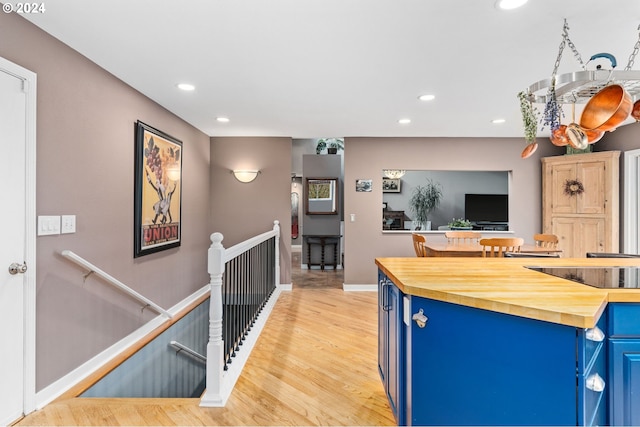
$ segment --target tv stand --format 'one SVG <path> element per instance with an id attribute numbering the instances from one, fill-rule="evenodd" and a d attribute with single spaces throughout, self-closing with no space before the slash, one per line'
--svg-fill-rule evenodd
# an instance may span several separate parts
<path id="1" fill-rule="evenodd" d="M 475 221 L 477 222 L 472 222 L 473 230 L 496 231 L 509 231 L 509 222 L 503 222 L 481 221 Z"/>

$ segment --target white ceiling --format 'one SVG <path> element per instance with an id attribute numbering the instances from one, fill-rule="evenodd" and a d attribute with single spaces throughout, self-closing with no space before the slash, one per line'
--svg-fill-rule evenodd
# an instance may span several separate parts
<path id="1" fill-rule="evenodd" d="M 570 27 L 569 35 L 585 62 L 595 53 L 606 52 L 615 55 L 620 70 L 625 68 L 639 36 L 640 0 L 531 0 L 521 9 L 501 12 L 494 7 L 495 0 L 171 0 L 55 0 L 45 2 L 46 12 L 23 16 L 210 136 L 286 136 L 302 139 L 329 136 L 522 137 L 523 130 L 517 93 L 537 81 L 550 78 L 558 52 L 565 17 Z M 560 73 L 582 70 L 567 45 L 561 61 Z M 180 81 L 195 84 L 194 92 L 182 92 L 175 87 Z M 416 98 L 423 93 L 434 93 L 436 100 L 423 103 Z M 610 69 L 610 61 L 597 59 L 586 66 L 594 70 L 597 62 Z M 217 123 L 216 116 L 228 116 L 230 123 Z M 494 118 L 507 119 L 501 126 L 490 123 Z M 398 124 L 397 120 L 406 117 L 413 121 L 407 125 Z M 632 69 L 640 70 L 640 56 Z"/>

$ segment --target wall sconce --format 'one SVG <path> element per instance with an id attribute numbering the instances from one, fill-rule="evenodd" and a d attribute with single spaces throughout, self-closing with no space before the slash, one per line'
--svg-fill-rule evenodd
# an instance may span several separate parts
<path id="1" fill-rule="evenodd" d="M 241 182 L 246 183 L 252 182 L 256 178 L 259 173 L 261 173 L 260 171 L 250 170 L 234 170 L 232 171 L 231 171 L 236 179 Z"/>

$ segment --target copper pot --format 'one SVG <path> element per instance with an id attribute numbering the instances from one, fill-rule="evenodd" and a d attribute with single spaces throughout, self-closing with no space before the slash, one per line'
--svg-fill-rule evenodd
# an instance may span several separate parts
<path id="1" fill-rule="evenodd" d="M 632 101 L 631 97 L 623 87 L 617 84 L 613 84 L 603 88 L 590 99 L 583 110 L 580 125 L 584 130 L 591 130 L 608 131 L 613 130 L 628 118 L 632 108 Z"/>
<path id="2" fill-rule="evenodd" d="M 535 142 L 531 142 L 533 143 L 528 144 L 522 152 L 521 155 L 521 159 L 525 159 L 529 157 L 537 150 L 538 146 L 539 145 Z"/>
<path id="3" fill-rule="evenodd" d="M 565 146 L 569 144 L 568 138 L 566 134 L 566 130 L 567 126 L 565 125 L 560 125 L 557 129 L 553 130 L 550 139 L 553 144 L 557 146 Z"/>
<path id="4" fill-rule="evenodd" d="M 593 144 L 599 141 L 603 136 L 605 132 L 604 131 L 596 130 L 586 130 L 584 131 L 587 137 L 587 140 L 589 144 Z"/>
<path id="5" fill-rule="evenodd" d="M 633 104 L 633 108 L 631 114 L 631 115 L 636 121 L 640 121 L 640 99 Z"/>

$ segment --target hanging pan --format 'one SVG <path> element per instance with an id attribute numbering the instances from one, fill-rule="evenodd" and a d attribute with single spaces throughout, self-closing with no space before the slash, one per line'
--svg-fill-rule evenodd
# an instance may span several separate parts
<path id="1" fill-rule="evenodd" d="M 599 131 L 613 131 L 628 118 L 633 106 L 631 97 L 627 91 L 620 85 L 616 84 L 612 84 L 603 88 L 588 101 L 583 111 L 579 126 L 588 131 L 598 130 Z"/>
<path id="2" fill-rule="evenodd" d="M 636 121 L 636 122 L 640 121 L 640 99 L 633 104 L 633 108 L 631 114 L 631 115 Z"/>
<path id="3" fill-rule="evenodd" d="M 575 122 L 575 101 L 572 105 L 572 121 L 566 128 L 566 135 L 569 145 L 575 149 L 584 150 L 588 145 L 588 140 L 587 135 L 580 125 Z"/>
<path id="4" fill-rule="evenodd" d="M 566 134 L 567 125 L 560 125 L 557 129 L 553 130 L 551 134 L 550 139 L 553 144 L 557 146 L 565 146 L 569 144 L 569 140 Z"/>

